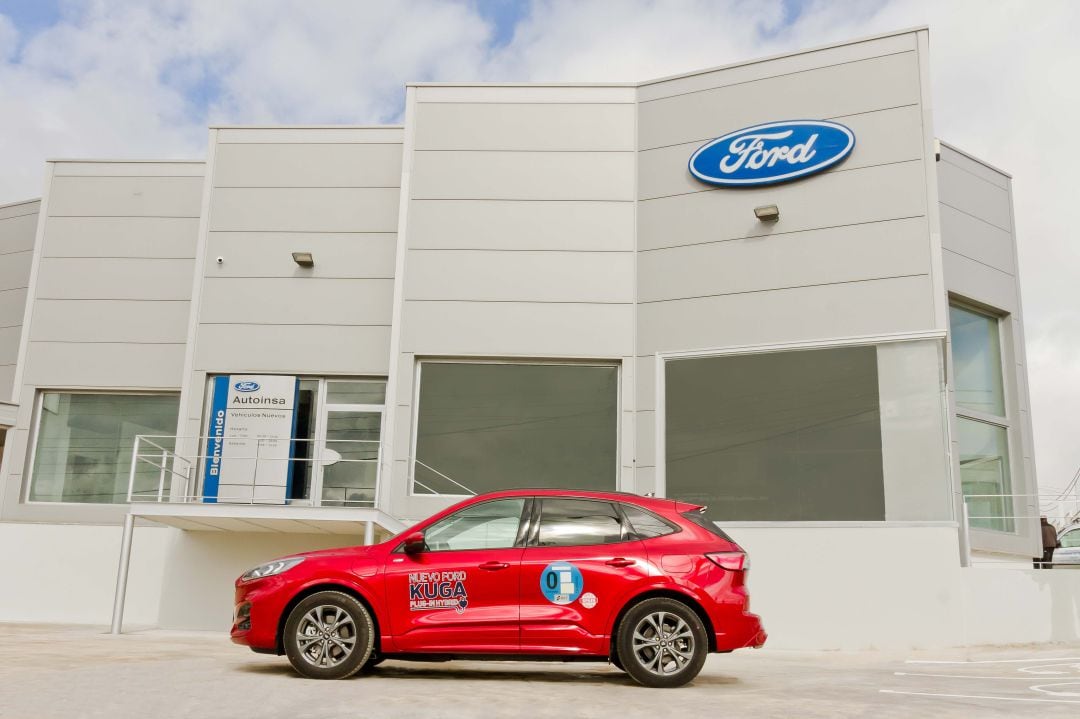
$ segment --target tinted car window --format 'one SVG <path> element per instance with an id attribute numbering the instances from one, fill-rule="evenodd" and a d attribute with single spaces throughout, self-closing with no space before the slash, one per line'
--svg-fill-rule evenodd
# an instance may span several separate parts
<path id="1" fill-rule="evenodd" d="M 1062 548 L 1069 548 L 1080 547 L 1080 530 L 1074 530 L 1066 533 L 1061 536 L 1060 541 Z"/>
<path id="2" fill-rule="evenodd" d="M 520 518 L 525 502 L 524 497 L 491 501 L 471 506 L 438 521 L 425 530 L 425 541 L 429 550 L 435 551 L 510 548 L 514 546 L 518 531 Z"/>
<path id="3" fill-rule="evenodd" d="M 633 531 L 638 539 L 647 539 L 673 533 L 677 529 L 660 517 L 642 508 L 633 505 L 621 504 L 622 508 L 631 525 Z"/>
<path id="4" fill-rule="evenodd" d="M 682 514 L 681 516 L 693 523 L 711 532 L 717 536 L 729 542 L 735 542 L 713 522 L 706 516 L 698 511 L 690 511 Z"/>
<path id="5" fill-rule="evenodd" d="M 612 503 L 598 501 L 563 499 L 544 499 L 542 504 L 537 537 L 538 546 L 572 546 L 593 545 L 617 542 L 624 540 L 621 518 Z"/>

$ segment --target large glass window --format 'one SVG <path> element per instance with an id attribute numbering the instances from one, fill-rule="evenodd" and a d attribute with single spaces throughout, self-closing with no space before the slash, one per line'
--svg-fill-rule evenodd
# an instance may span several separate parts
<path id="1" fill-rule="evenodd" d="M 537 544 L 542 547 L 559 546 L 582 546 L 612 543 L 623 541 L 622 521 L 614 506 L 610 503 L 600 501 L 565 499 L 543 499 L 538 529 Z"/>
<path id="2" fill-rule="evenodd" d="M 841 348 L 670 360 L 666 362 L 665 398 L 666 478 L 667 496 L 707 506 L 707 516 L 713 520 L 784 521 L 827 520 L 831 521 L 884 520 L 884 490 L 876 349 L 872 347 Z"/>
<path id="3" fill-rule="evenodd" d="M 956 427 L 962 488 L 972 527 L 1002 531 L 1014 531 L 1008 444 L 1009 420 L 1005 401 L 999 318 L 962 305 L 952 304 L 950 308 L 950 323 L 954 394 L 957 417 Z"/>
<path id="4" fill-rule="evenodd" d="M 614 490 L 617 473 L 617 367 L 608 365 L 465 363 L 429 361 L 421 364 L 414 472 L 414 492 L 421 494 L 468 494 L 508 488 L 547 487 Z"/>
<path id="5" fill-rule="evenodd" d="M 34 451 L 29 500 L 45 502 L 123 503 L 127 500 L 133 446 L 136 435 L 176 435 L 179 397 L 175 395 L 122 395 L 45 392 L 40 395 L 39 417 Z M 147 462 L 140 462 L 136 468 L 134 492 L 156 494 L 163 473 Z M 172 451 L 172 439 L 154 439 L 155 443 Z M 166 493 L 169 473 L 165 471 Z"/>

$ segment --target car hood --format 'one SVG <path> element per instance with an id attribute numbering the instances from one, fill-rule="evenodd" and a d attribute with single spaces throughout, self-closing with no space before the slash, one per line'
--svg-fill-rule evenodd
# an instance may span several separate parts
<path id="1" fill-rule="evenodd" d="M 313 560 L 334 558 L 341 557 L 348 557 L 359 559 L 372 555 L 375 547 L 373 544 L 368 546 L 358 546 L 337 548 L 298 553 L 282 558 L 291 558 L 302 557 L 308 560 Z"/>

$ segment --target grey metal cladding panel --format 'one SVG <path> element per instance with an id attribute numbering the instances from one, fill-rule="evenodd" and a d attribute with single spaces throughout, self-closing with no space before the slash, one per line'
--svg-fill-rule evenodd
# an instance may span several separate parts
<path id="1" fill-rule="evenodd" d="M 0 219 L 0 255 L 31 250 L 34 246 L 38 217 L 38 213 L 33 213 Z"/>
<path id="2" fill-rule="evenodd" d="M 1013 237 L 1011 233 L 939 202 L 942 244 L 945 248 L 1010 274 L 1015 274 Z"/>
<path id="3" fill-rule="evenodd" d="M 43 257 L 134 257 L 157 258 L 194 258 L 199 224 L 199 218 L 123 217 L 50 217 L 43 245 Z"/>
<path id="4" fill-rule="evenodd" d="M 644 304 L 639 305 L 638 354 L 812 340 L 933 330 L 933 289 L 929 276 L 910 277 L 807 287 Z"/>
<path id="5" fill-rule="evenodd" d="M 960 255 L 946 248 L 943 252 L 943 275 L 947 291 L 971 300 L 988 305 L 1004 312 L 1014 313 L 1019 310 L 1017 298 L 1017 285 L 1015 276 L 1003 272 Z"/>
<path id="6" fill-rule="evenodd" d="M 34 304 L 32 327 L 33 341 L 82 342 L 174 343 L 183 345 L 187 338 L 190 302 L 184 301 L 90 300 L 59 300 L 39 299 Z"/>
<path id="7" fill-rule="evenodd" d="M 0 256 L 0 290 L 6 290 L 24 288 L 28 286 L 33 255 L 33 251 L 24 251 Z"/>
<path id="8" fill-rule="evenodd" d="M 207 277 L 204 282 L 200 316 L 202 324 L 327 325 L 389 325 L 391 321 L 393 294 L 393 280 L 286 278 L 227 278 Z"/>
<path id="9" fill-rule="evenodd" d="M 53 178 L 50 190 L 48 209 L 49 217 L 68 216 L 108 216 L 199 217 L 200 213 L 203 179 L 199 177 L 94 177 L 66 176 Z"/>
<path id="10" fill-rule="evenodd" d="M 29 201 L 19 202 L 0 207 L 0 221 L 17 217 L 38 213 L 40 209 L 40 200 L 33 200 Z"/>
<path id="11" fill-rule="evenodd" d="M 395 270 L 396 233 L 357 233 L 213 232 L 209 234 L 204 271 L 208 277 L 316 277 L 393 278 Z M 292 259 L 291 253 L 297 251 L 310 251 L 316 266 L 310 269 L 298 267 Z M 216 257 L 223 257 L 223 262 L 218 265 Z"/>
<path id="12" fill-rule="evenodd" d="M 402 351 L 420 354 L 460 354 L 501 356 L 618 358 L 633 353 L 633 305 L 550 303 L 479 302 L 428 302 L 406 301 L 402 333 Z"/>
<path id="13" fill-rule="evenodd" d="M 400 126 L 372 127 L 329 126 L 317 127 L 287 127 L 225 127 L 217 128 L 219 145 L 233 143 L 279 144 L 298 143 L 302 144 L 325 143 L 342 144 L 349 143 L 401 144 L 403 139 L 403 130 Z"/>
<path id="14" fill-rule="evenodd" d="M 418 150 L 450 150 L 617 151 L 635 151 L 635 137 L 636 107 L 630 104 L 554 104 L 548 103 L 526 104 L 500 103 L 421 103 L 416 104 L 414 148 Z"/>
<path id="15" fill-rule="evenodd" d="M 17 326 L 11 327 L 0 327 L 0 365 L 14 365 L 17 361 L 22 327 Z"/>
<path id="16" fill-rule="evenodd" d="M 193 259 L 101 258 L 42 258 L 39 267 L 36 292 L 36 298 L 66 299 L 190 300 L 193 275 Z"/>
<path id="17" fill-rule="evenodd" d="M 395 188 L 217 188 L 213 190 L 210 224 L 210 231 L 349 232 L 397 232 L 399 190 Z"/>
<path id="18" fill-rule="evenodd" d="M 941 161 L 949 163 L 991 183 L 1003 189 L 1009 190 L 1010 184 L 1010 176 L 942 143 L 941 150 Z"/>
<path id="19" fill-rule="evenodd" d="M 237 144 L 218 144 L 216 151 L 214 179 L 215 188 L 224 187 L 398 187 L 400 182 L 402 151 L 402 145 L 345 143 L 339 144 Z"/>
<path id="20" fill-rule="evenodd" d="M 1011 207 L 1011 199 L 1009 191 L 976 176 L 948 162 L 942 161 L 937 163 L 937 167 L 940 202 L 962 212 L 989 223 L 1003 230 L 1010 231 L 1012 222 Z"/>
<path id="21" fill-rule="evenodd" d="M 43 342 L 31 341 L 28 350 L 24 379 L 26 384 L 35 386 L 105 388 L 180 388 L 184 361 L 184 344 L 93 343 Z"/>
<path id="22" fill-rule="evenodd" d="M 756 189 L 724 189 L 638 202 L 638 244 L 642 250 L 806 230 L 919 216 L 926 213 L 926 189 L 922 161 L 916 161 L 827 174 L 802 181 Z M 778 204 L 781 218 L 777 223 L 762 223 L 754 217 L 753 207 L 767 204 Z"/>
<path id="23" fill-rule="evenodd" d="M 449 200 L 409 202 L 408 244 L 409 248 L 527 250 L 634 251 L 635 220 L 634 204 L 624 202 L 584 202 L 474 201 L 466 203 Z"/>
<path id="24" fill-rule="evenodd" d="M 197 177 L 202 178 L 205 174 L 206 166 L 204 161 L 171 161 L 153 162 L 113 160 L 97 161 L 92 160 L 82 161 L 71 161 L 64 160 L 54 162 L 53 177 L 70 176 L 89 176 L 102 177 L 106 176 L 151 177 Z"/>
<path id="25" fill-rule="evenodd" d="M 646 149 L 713 138 L 740 128 L 764 122 L 788 119 L 818 119 L 843 116 L 920 103 L 921 92 L 917 54 L 913 51 L 811 70 L 672 97 L 641 104 L 639 114 L 639 149 Z"/>
<path id="26" fill-rule="evenodd" d="M 832 228 L 642 252 L 638 257 L 638 294 L 640 302 L 753 291 L 930 273 L 927 220 L 919 218 Z"/>
<path id="27" fill-rule="evenodd" d="M 13 395 L 13 386 L 16 367 L 13 363 L 12 365 L 0 366 L 0 399 L 6 401 L 10 400 Z"/>
<path id="28" fill-rule="evenodd" d="M 840 119 L 854 132 L 857 139 L 852 153 L 843 163 L 828 171 L 832 173 L 848 171 L 864 167 L 919 159 L 923 157 L 923 139 L 922 114 L 919 106 L 905 106 Z M 709 190 L 710 186 L 698 181 L 690 175 L 687 165 L 690 157 L 703 142 L 696 141 L 668 147 L 644 151 L 639 156 L 639 198 L 644 199 Z"/>
<path id="29" fill-rule="evenodd" d="M 317 369 L 321 373 L 384 375 L 388 372 L 390 327 L 354 327 L 303 325 L 201 325 L 195 361 L 196 369 L 212 372 L 278 372 L 293 373 Z"/>
<path id="30" fill-rule="evenodd" d="M 22 324 L 24 317 L 24 312 L 27 293 L 27 289 L 23 288 L 9 290 L 0 290 L 0 327 L 8 327 Z"/>
<path id="31" fill-rule="evenodd" d="M 631 152 L 487 152 L 423 151 L 414 153 L 411 189 L 413 199 L 507 199 L 530 200 L 617 200 L 630 201 L 634 200 L 635 154 Z"/>
<path id="32" fill-rule="evenodd" d="M 408 256 L 404 295 L 407 300 L 452 300 L 633 303 L 634 283 L 634 253 L 540 252 L 512 252 L 412 250 Z"/>
<path id="33" fill-rule="evenodd" d="M 823 48 L 809 52 L 799 52 L 780 57 L 770 58 L 697 73 L 690 75 L 648 82 L 639 88 L 638 95 L 641 102 L 645 103 L 673 95 L 710 89 L 722 86 L 757 81 L 770 77 L 788 74 L 913 50 L 917 47 L 915 32 L 905 33 Z"/>

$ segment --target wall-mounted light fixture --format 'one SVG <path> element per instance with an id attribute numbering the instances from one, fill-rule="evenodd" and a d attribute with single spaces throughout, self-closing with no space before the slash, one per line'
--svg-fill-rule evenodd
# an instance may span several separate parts
<path id="1" fill-rule="evenodd" d="M 310 268 L 314 267 L 314 260 L 311 252 L 292 252 L 292 260 L 299 266 L 305 268 Z"/>
<path id="2" fill-rule="evenodd" d="M 754 208 L 754 214 L 759 221 L 766 222 L 776 222 L 779 218 L 779 210 L 777 205 L 758 206 Z"/>

